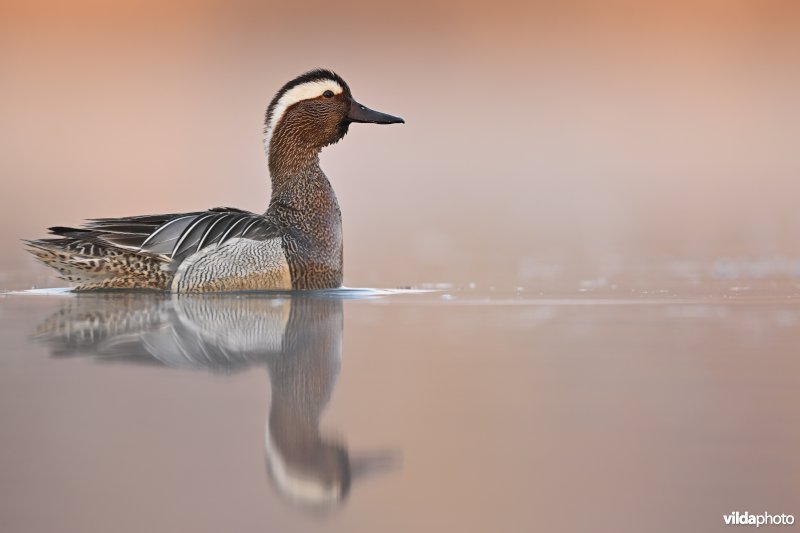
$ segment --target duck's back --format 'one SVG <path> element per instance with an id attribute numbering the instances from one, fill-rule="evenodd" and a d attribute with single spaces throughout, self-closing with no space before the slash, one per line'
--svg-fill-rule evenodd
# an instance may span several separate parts
<path id="1" fill-rule="evenodd" d="M 44 263 L 56 269 L 64 279 L 76 283 L 79 290 L 104 289 L 152 289 L 179 292 L 197 292 L 247 290 L 288 290 L 293 288 L 280 226 L 270 217 L 230 208 L 217 208 L 203 212 L 93 220 L 81 228 L 54 227 L 49 230 L 56 238 L 28 241 L 32 253 Z"/>

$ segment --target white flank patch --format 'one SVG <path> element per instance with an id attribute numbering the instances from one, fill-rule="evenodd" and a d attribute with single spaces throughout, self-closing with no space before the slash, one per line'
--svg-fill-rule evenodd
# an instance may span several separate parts
<path id="1" fill-rule="evenodd" d="M 330 90 L 336 95 L 340 94 L 344 91 L 340 84 L 333 80 L 327 79 L 321 79 L 307 82 L 296 86 L 284 93 L 278 101 L 267 124 L 265 130 L 264 145 L 268 157 L 271 139 L 275 128 L 287 109 L 291 106 L 303 100 L 316 98 L 322 95 L 325 91 Z"/>

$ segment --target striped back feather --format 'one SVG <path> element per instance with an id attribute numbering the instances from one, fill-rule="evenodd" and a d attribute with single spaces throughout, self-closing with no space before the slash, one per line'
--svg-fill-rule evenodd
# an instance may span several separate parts
<path id="1" fill-rule="evenodd" d="M 30 241 L 26 241 L 33 254 L 45 264 L 57 270 L 62 278 L 79 284 L 78 289 L 105 288 L 150 288 L 167 290 L 173 274 L 182 261 L 204 248 L 213 245 L 219 245 L 233 238 L 264 240 L 280 236 L 279 228 L 272 220 L 260 215 L 232 208 L 217 208 L 204 212 L 93 219 L 80 228 L 60 227 L 49 228 L 50 233 L 59 237 Z"/>

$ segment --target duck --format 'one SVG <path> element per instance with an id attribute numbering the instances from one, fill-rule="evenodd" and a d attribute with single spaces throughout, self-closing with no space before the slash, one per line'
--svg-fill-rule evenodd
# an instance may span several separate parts
<path id="1" fill-rule="evenodd" d="M 271 196 L 266 212 L 260 214 L 229 207 L 219 207 L 197 212 L 91 219 L 79 227 L 51 227 L 48 232 L 55 237 L 23 241 L 35 258 L 56 270 L 61 278 L 74 284 L 76 291 L 141 289 L 177 293 L 249 291 L 299 291 L 333 289 L 341 286 L 343 279 L 343 243 L 341 213 L 332 185 L 320 167 L 319 156 L 322 149 L 341 140 L 352 123 L 390 124 L 405 123 L 402 118 L 373 110 L 357 102 L 345 80 L 330 69 L 314 69 L 284 84 L 272 99 L 265 114 L 264 144 L 271 181 Z"/>

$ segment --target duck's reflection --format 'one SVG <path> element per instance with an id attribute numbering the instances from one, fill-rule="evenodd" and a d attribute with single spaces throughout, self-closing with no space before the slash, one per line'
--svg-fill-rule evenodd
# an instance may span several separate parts
<path id="1" fill-rule="evenodd" d="M 94 355 L 102 360 L 146 363 L 227 373 L 262 364 L 268 366 L 272 395 L 265 435 L 265 457 L 270 478 L 280 494 L 305 508 L 316 510 L 335 507 L 347 498 L 352 480 L 387 469 L 398 463 L 396 453 L 376 452 L 350 455 L 341 441 L 320 435 L 320 417 L 332 394 L 340 368 L 343 324 L 342 299 L 334 296 L 196 296 L 168 297 L 146 294 L 103 294 L 70 297 L 59 310 L 38 326 L 33 338 L 50 345 L 53 355 Z"/>

